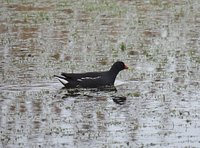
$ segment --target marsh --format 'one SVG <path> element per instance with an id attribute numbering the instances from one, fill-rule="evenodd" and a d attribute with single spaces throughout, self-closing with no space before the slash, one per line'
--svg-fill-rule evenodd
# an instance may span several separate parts
<path id="1" fill-rule="evenodd" d="M 169 1 L 147 0 L 143 1 L 139 0 L 130 1 L 124 0 L 109 1 L 93 0 L 86 1 L 80 0 L 41 1 L 25 0 L 8 0 L 1 2 L 0 11 L 0 82 L 0 147 L 104 147 L 200 147 L 200 141 L 200 53 L 200 42 L 199 38 L 200 32 L 200 5 L 198 0 L 187 1 L 183 0 Z M 116 79 L 122 84 L 116 86 L 116 91 L 95 91 L 85 90 L 73 91 L 62 89 L 62 85 L 52 76 L 61 72 L 74 73 L 82 73 L 90 71 L 105 71 L 117 60 L 123 61 L 131 68 L 125 72 L 120 72 Z"/>

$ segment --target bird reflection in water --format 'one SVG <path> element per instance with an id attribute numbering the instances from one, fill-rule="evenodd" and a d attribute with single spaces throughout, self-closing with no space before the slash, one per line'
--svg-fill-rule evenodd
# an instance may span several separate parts
<path id="1" fill-rule="evenodd" d="M 73 89 L 66 89 L 64 86 L 61 90 L 61 91 L 65 91 L 67 90 L 67 93 L 64 94 L 62 98 L 63 99 L 67 99 L 69 97 L 75 97 L 84 96 L 88 98 L 94 98 L 94 95 L 91 94 L 95 93 L 98 94 L 102 92 L 105 93 L 110 94 L 108 93 L 112 92 L 116 93 L 117 91 L 116 87 L 112 86 L 107 87 L 94 88 L 90 89 L 79 88 Z M 121 96 L 113 95 L 113 94 L 108 97 L 112 98 L 113 102 L 115 102 L 117 104 L 121 105 L 125 104 L 126 100 L 126 97 L 125 96 Z"/>

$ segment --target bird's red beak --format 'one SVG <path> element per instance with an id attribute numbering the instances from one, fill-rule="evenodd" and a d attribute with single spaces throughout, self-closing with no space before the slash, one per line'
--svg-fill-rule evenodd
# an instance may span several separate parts
<path id="1" fill-rule="evenodd" d="M 126 65 L 124 65 L 124 69 L 128 69 L 128 66 Z"/>

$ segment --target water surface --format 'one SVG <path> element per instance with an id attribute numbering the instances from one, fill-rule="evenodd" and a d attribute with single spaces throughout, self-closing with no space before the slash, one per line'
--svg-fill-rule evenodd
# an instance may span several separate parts
<path id="1" fill-rule="evenodd" d="M 198 0 L 186 1 L 187 0 L 166 1 L 148 0 L 143 2 L 139 0 L 131 1 L 118 0 L 114 1 L 47 1 L 42 2 L 29 0 L 23 1 L 6 0 L 1 2 L 0 11 L 0 89 L 0 147 L 200 147 L 200 141 L 200 66 L 200 43 L 199 39 L 200 29 L 200 5 Z M 122 60 L 129 66 L 131 70 L 121 72 L 117 78 L 124 84 L 116 86 L 117 91 L 73 90 L 64 90 L 62 86 L 52 75 L 64 72 L 76 72 L 99 71 L 107 70 L 116 60 Z"/>

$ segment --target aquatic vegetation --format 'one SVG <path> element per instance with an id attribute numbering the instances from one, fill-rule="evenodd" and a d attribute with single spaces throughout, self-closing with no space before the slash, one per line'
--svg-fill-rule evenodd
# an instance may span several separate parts
<path id="1" fill-rule="evenodd" d="M 120 45 L 120 49 L 123 51 L 126 50 L 126 46 L 124 42 L 123 41 Z"/>
<path id="2" fill-rule="evenodd" d="M 200 20 L 199 11 L 200 6 L 197 1 L 184 1 L 180 0 L 163 1 L 159 0 L 139 1 L 121 0 L 113 1 L 100 0 L 78 1 L 62 0 L 58 1 L 52 0 L 43 1 L 21 0 L 2 0 L 0 10 L 1 20 L 0 31 L 0 42 L 1 46 L 0 55 L 0 78 L 1 82 L 0 91 L 0 108 L 1 140 L 0 147 L 92 147 L 197 147 L 200 138 L 199 131 L 200 105 L 199 101 L 200 79 L 199 65 L 200 61 L 199 46 L 199 24 Z M 111 64 L 118 60 L 125 61 L 130 68 L 126 73 L 121 73 L 116 77 L 122 84 L 117 86 L 115 91 L 107 90 L 65 90 L 52 76 L 63 71 L 80 73 L 90 71 L 103 71 L 109 68 Z"/>

